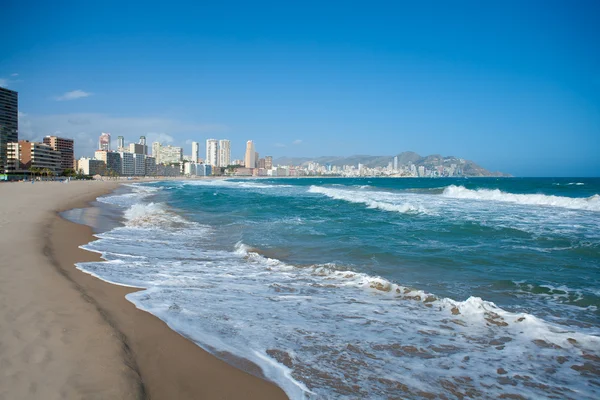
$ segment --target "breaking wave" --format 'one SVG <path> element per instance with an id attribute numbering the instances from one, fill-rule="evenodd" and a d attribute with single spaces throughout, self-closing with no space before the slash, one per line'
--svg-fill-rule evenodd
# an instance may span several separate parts
<path id="1" fill-rule="evenodd" d="M 360 191 L 322 187 L 312 185 L 307 192 L 312 193 L 322 194 L 333 199 L 346 201 L 353 203 L 363 204 L 370 208 L 393 212 L 413 214 L 430 214 L 429 210 L 419 204 L 414 204 L 407 200 L 406 195 L 402 195 L 384 192 L 366 191 Z"/>
<path id="2" fill-rule="evenodd" d="M 590 197 L 584 198 L 574 198 L 550 195 L 536 194 L 516 194 L 504 192 L 497 189 L 492 190 L 486 189 L 471 190 L 461 186 L 452 185 L 445 188 L 442 194 L 444 197 L 466 199 L 506 202 L 525 205 L 535 205 L 548 206 L 591 211 L 600 211 L 600 195 L 596 194 Z"/>

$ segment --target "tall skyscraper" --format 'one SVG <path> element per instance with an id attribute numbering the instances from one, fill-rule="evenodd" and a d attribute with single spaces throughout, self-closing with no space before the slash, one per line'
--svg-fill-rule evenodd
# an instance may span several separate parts
<path id="1" fill-rule="evenodd" d="M 398 170 L 398 156 L 395 156 L 393 160 L 393 170 L 396 171 Z"/>
<path id="2" fill-rule="evenodd" d="M 255 168 L 256 166 L 256 154 L 254 144 L 252 140 L 248 140 L 247 143 L 246 151 L 245 156 L 245 167 L 248 168 Z"/>
<path id="3" fill-rule="evenodd" d="M 111 151 L 111 145 L 110 140 L 111 142 L 111 137 L 110 133 L 102 133 L 99 138 L 99 144 L 98 149 L 101 150 L 107 151 Z"/>
<path id="4" fill-rule="evenodd" d="M 231 163 L 231 158 L 230 141 L 225 139 L 219 141 L 219 166 L 222 167 L 226 167 L 230 165 Z"/>
<path id="5" fill-rule="evenodd" d="M 118 136 L 117 140 L 118 142 L 117 150 L 120 152 L 125 151 L 124 138 L 123 136 Z"/>
<path id="6" fill-rule="evenodd" d="M 148 150 L 146 142 L 146 137 L 144 136 L 140 136 L 139 143 L 139 144 L 143 146 L 143 152 L 142 154 L 146 155 L 148 154 Z"/>
<path id="7" fill-rule="evenodd" d="M 192 158 L 193 162 L 197 163 L 199 158 L 199 143 L 197 142 L 192 142 Z"/>
<path id="8" fill-rule="evenodd" d="M 272 163 L 272 156 L 265 156 L 265 169 L 272 169 L 273 164 Z"/>
<path id="9" fill-rule="evenodd" d="M 159 142 L 153 142 L 152 145 L 152 157 L 155 158 L 156 164 L 160 164 L 161 163 L 160 159 L 160 155 L 161 143 Z"/>
<path id="10" fill-rule="evenodd" d="M 8 143 L 14 142 L 18 142 L 18 93 L 15 91 L 0 87 L 0 172 L 4 172 L 7 164 L 7 153 Z"/>
<path id="11" fill-rule="evenodd" d="M 48 145 L 54 150 L 60 152 L 61 156 L 61 161 L 60 166 L 63 171 L 67 169 L 72 169 L 74 164 L 74 143 L 73 139 L 62 138 L 55 136 L 47 136 L 43 138 L 43 143 Z"/>
<path id="12" fill-rule="evenodd" d="M 206 142 L 206 158 L 205 163 L 214 167 L 220 166 L 218 164 L 218 141 L 215 139 L 208 139 Z"/>

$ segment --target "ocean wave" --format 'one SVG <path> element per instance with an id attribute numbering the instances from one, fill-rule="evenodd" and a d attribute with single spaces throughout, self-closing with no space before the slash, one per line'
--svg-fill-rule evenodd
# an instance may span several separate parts
<path id="1" fill-rule="evenodd" d="M 280 188 L 287 188 L 294 187 L 293 185 L 289 185 L 281 184 L 282 185 L 261 183 L 253 180 L 235 181 L 224 179 L 217 179 L 213 180 L 199 180 L 187 181 L 183 182 L 183 185 L 188 186 L 198 186 L 221 187 L 228 187 L 244 189 L 257 189 Z"/>
<path id="2" fill-rule="evenodd" d="M 385 211 L 412 214 L 431 214 L 431 211 L 419 204 L 413 204 L 400 195 L 392 193 L 382 192 L 368 192 L 352 190 L 329 188 L 312 185 L 308 190 L 309 193 L 313 193 L 322 194 L 333 199 L 346 201 L 351 203 L 364 204 L 369 208 L 378 209 Z"/>
<path id="3" fill-rule="evenodd" d="M 450 198 L 468 199 L 505 202 L 526 205 L 534 205 L 558 207 L 570 209 L 593 211 L 600 211 L 600 195 L 596 194 L 586 198 L 574 198 L 551 195 L 535 194 L 515 194 L 501 191 L 497 189 L 492 190 L 488 189 L 481 189 L 473 190 L 460 186 L 450 185 L 444 189 L 442 196 Z"/>
<path id="4" fill-rule="evenodd" d="M 155 194 L 163 188 L 153 186 L 134 184 L 124 184 L 123 186 L 131 188 L 130 192 L 118 194 L 114 194 L 98 197 L 97 200 L 102 203 L 125 207 L 139 202 L 143 199 Z"/>
<path id="5" fill-rule="evenodd" d="M 462 301 L 441 297 L 376 276 L 368 275 L 334 263 L 299 266 L 262 255 L 260 250 L 239 241 L 231 251 L 206 251 L 184 261 L 174 255 L 178 250 L 187 257 L 190 253 L 184 240 L 166 244 L 167 248 L 143 248 L 129 235 L 93 242 L 95 246 L 123 254 L 127 242 L 136 255 L 175 253 L 156 261 L 152 255 L 146 260 L 79 264 L 80 268 L 110 282 L 150 288 L 127 296 L 137 307 L 158 316 L 171 327 L 212 352 L 228 353 L 251 360 L 261 367 L 266 377 L 280 385 L 292 399 L 334 398 L 365 398 L 382 399 L 397 396 L 412 398 L 455 396 L 494 398 L 517 392 L 527 398 L 539 398 L 551 392 L 560 397 L 597 398 L 598 389 L 579 374 L 582 368 L 599 368 L 598 354 L 600 339 L 562 326 L 556 326 L 530 314 L 507 311 L 493 303 L 474 296 Z"/>

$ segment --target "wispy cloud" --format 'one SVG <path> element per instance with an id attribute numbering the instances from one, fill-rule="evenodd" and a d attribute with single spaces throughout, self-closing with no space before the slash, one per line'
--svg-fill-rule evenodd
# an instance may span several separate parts
<path id="1" fill-rule="evenodd" d="M 8 80 L 6 79 L 0 78 L 0 86 L 3 87 L 8 87 Z"/>
<path id="2" fill-rule="evenodd" d="M 295 140 L 291 143 L 294 145 L 298 145 L 302 143 L 302 140 L 298 139 Z"/>
<path id="3" fill-rule="evenodd" d="M 146 136 L 148 144 L 158 140 L 159 142 L 178 145 L 177 136 L 182 135 L 214 134 L 228 131 L 228 127 L 221 124 L 206 124 L 183 121 L 169 118 L 157 117 L 118 117 L 104 114 L 84 113 L 45 115 L 33 115 L 19 112 L 19 136 L 25 139 L 37 141 L 41 140 L 44 135 L 54 134 L 75 139 L 75 148 L 76 156 L 91 156 L 96 149 L 99 135 L 103 132 L 110 132 L 113 140 L 113 145 L 115 149 L 117 136 L 121 135 L 125 137 L 126 142 L 137 142 L 140 136 Z"/>
<path id="4" fill-rule="evenodd" d="M 11 77 L 16 77 L 20 75 L 17 73 L 13 73 L 12 72 Z"/>
<path id="5" fill-rule="evenodd" d="M 53 98 L 57 101 L 61 101 L 76 100 L 76 99 L 88 97 L 92 95 L 92 93 L 83 91 L 78 89 L 79 90 L 75 90 L 68 92 L 64 93 L 63 95 Z"/>
<path id="6" fill-rule="evenodd" d="M 283 148 L 288 147 L 285 144 L 281 143 L 276 143 L 275 142 L 274 147 Z"/>

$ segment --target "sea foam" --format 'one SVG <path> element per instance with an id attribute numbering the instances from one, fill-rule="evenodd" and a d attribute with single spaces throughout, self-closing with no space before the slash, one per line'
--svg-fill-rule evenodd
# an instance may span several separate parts
<path id="1" fill-rule="evenodd" d="M 506 202 L 527 205 L 549 206 L 580 210 L 596 211 L 600 211 L 600 195 L 596 194 L 586 198 L 574 198 L 559 196 L 539 194 L 517 194 L 504 192 L 497 189 L 492 190 L 486 189 L 471 190 L 461 186 L 451 185 L 445 188 L 442 195 L 449 198 L 467 199 L 493 201 Z"/>
<path id="2" fill-rule="evenodd" d="M 393 193 L 372 191 L 352 190 L 322 187 L 313 185 L 308 190 L 309 193 L 313 193 L 322 194 L 333 199 L 346 201 L 353 203 L 363 204 L 370 208 L 378 209 L 391 212 L 414 214 L 429 214 L 431 211 L 419 204 L 413 204 L 406 198 L 410 195 L 401 195 Z"/>

